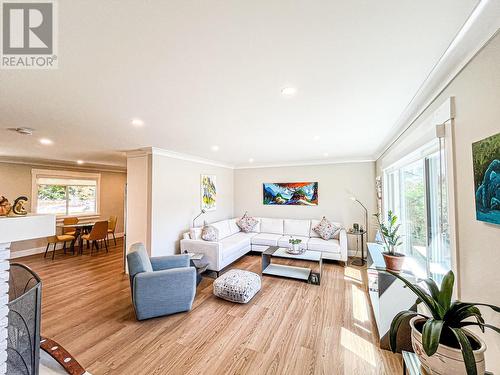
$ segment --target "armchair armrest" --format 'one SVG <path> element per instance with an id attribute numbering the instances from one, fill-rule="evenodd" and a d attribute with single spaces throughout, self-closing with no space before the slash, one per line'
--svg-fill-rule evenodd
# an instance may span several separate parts
<path id="1" fill-rule="evenodd" d="M 199 240 L 186 239 L 182 239 L 180 242 L 181 252 L 191 252 L 204 254 L 205 256 L 204 260 L 206 260 L 209 264 L 207 269 L 214 271 L 220 271 L 222 262 L 222 255 L 221 246 L 219 242 Z"/>
<path id="2" fill-rule="evenodd" d="M 133 284 L 133 300 L 137 318 L 140 320 L 190 310 L 196 293 L 196 271 L 194 267 L 185 267 L 164 270 L 160 271 L 139 273 L 134 277 Z"/>
<path id="3" fill-rule="evenodd" d="M 175 255 L 168 256 L 154 257 L 150 258 L 153 270 L 157 271 L 175 268 L 188 267 L 190 263 L 190 259 L 189 255 L 185 254 Z"/>

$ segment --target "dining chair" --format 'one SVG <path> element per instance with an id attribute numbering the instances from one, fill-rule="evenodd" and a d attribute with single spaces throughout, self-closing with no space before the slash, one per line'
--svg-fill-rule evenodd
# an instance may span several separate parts
<path id="1" fill-rule="evenodd" d="M 77 217 L 68 217 L 63 219 L 63 225 L 67 225 L 78 224 L 79 220 Z M 64 235 L 68 235 L 75 236 L 76 232 L 76 228 L 72 227 L 63 227 L 63 233 Z"/>
<path id="2" fill-rule="evenodd" d="M 107 234 L 108 232 L 108 237 L 109 239 L 109 234 L 111 234 L 113 238 L 115 247 L 116 245 L 115 231 L 117 222 L 117 216 L 110 216 L 109 220 L 108 221 L 108 227 Z"/>
<path id="3" fill-rule="evenodd" d="M 81 236 L 81 244 L 83 245 L 83 240 L 87 240 L 87 244 L 91 241 L 91 247 L 90 251 L 92 256 L 92 251 L 95 245 L 97 251 L 99 249 L 98 242 L 104 243 L 105 248 L 108 253 L 107 239 L 108 233 L 108 221 L 97 221 L 93 226 L 90 232 Z M 80 246 L 80 252 L 83 253 L 83 247 L 84 246 Z"/>
<path id="4" fill-rule="evenodd" d="M 54 260 L 55 256 L 56 246 L 57 244 L 62 242 L 63 244 L 63 249 L 65 254 L 66 252 L 66 242 L 75 240 L 75 236 L 67 234 L 62 234 L 64 235 L 56 235 L 48 237 L 47 238 L 47 245 L 44 257 L 44 259 L 47 255 L 49 248 L 50 245 L 53 244 L 52 260 Z"/>

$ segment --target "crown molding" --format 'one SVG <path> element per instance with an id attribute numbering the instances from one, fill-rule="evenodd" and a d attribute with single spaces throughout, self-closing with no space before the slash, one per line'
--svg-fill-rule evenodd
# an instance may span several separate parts
<path id="1" fill-rule="evenodd" d="M 264 163 L 253 165 L 243 165 L 234 167 L 235 170 L 246 169 L 274 168 L 281 167 L 290 167 L 313 166 L 329 165 L 338 164 L 342 164 L 365 163 L 373 163 L 377 160 L 373 158 L 365 158 L 361 159 L 338 159 L 320 160 L 302 161 L 286 163 Z"/>
<path id="2" fill-rule="evenodd" d="M 34 158 L 24 158 L 14 157 L 0 156 L 0 163 L 24 165 L 35 167 L 48 167 L 54 169 L 69 169 L 77 171 L 96 171 L 103 172 L 126 173 L 126 167 L 112 165 L 96 164 L 86 163 L 83 165 L 76 165 L 72 162 L 61 160 L 38 159 Z"/>
<path id="3" fill-rule="evenodd" d="M 160 148 L 154 147 L 146 147 L 136 150 L 132 150 L 127 152 L 127 158 L 132 157 L 139 157 L 147 155 L 156 155 L 163 156 L 180 160 L 188 161 L 203 164 L 230 169 L 234 169 L 234 165 L 222 162 L 204 158 L 193 155 L 182 153 Z"/>
<path id="4" fill-rule="evenodd" d="M 499 31 L 500 25 L 500 0 L 481 0 L 474 9 L 444 53 L 435 65 L 407 106 L 393 126 L 394 131 L 386 138 L 376 155 L 376 160 L 384 155 L 399 137 L 411 126 L 417 121 L 422 114 L 459 74 L 488 43 Z"/>

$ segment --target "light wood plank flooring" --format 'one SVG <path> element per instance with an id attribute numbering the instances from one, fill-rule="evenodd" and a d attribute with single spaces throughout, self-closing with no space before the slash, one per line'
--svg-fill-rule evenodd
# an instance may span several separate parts
<path id="1" fill-rule="evenodd" d="M 55 261 L 43 258 L 43 254 L 14 260 L 29 266 L 41 276 L 43 282 L 42 333 L 58 341 L 67 349 L 93 374 L 331 374 L 360 375 L 401 373 L 400 356 L 379 349 L 364 281 L 364 271 L 331 263 L 324 264 L 322 286 L 316 286 L 288 279 L 264 277 L 261 291 L 249 304 L 241 305 L 220 300 L 212 295 L 212 278 L 204 278 L 198 289 L 192 312 L 140 322 L 135 320 L 130 298 L 129 280 L 122 270 L 121 242 L 107 254 L 75 256 L 57 253 Z M 247 255 L 231 266 L 260 272 L 260 256 Z"/>

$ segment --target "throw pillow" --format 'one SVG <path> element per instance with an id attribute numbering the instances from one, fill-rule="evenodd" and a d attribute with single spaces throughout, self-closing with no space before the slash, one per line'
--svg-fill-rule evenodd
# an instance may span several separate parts
<path id="1" fill-rule="evenodd" d="M 252 231 L 258 223 L 258 220 L 253 217 L 249 216 L 248 217 L 246 212 L 243 217 L 237 222 L 237 224 L 243 232 L 248 233 Z"/>
<path id="2" fill-rule="evenodd" d="M 202 229 L 201 236 L 202 239 L 206 241 L 218 241 L 218 230 L 214 226 L 208 225 L 205 223 Z"/>
<path id="3" fill-rule="evenodd" d="M 322 239 L 327 240 L 331 239 L 332 238 L 339 232 L 341 228 L 336 226 L 326 219 L 326 217 L 323 217 L 319 224 L 314 227 L 313 229 Z"/>

